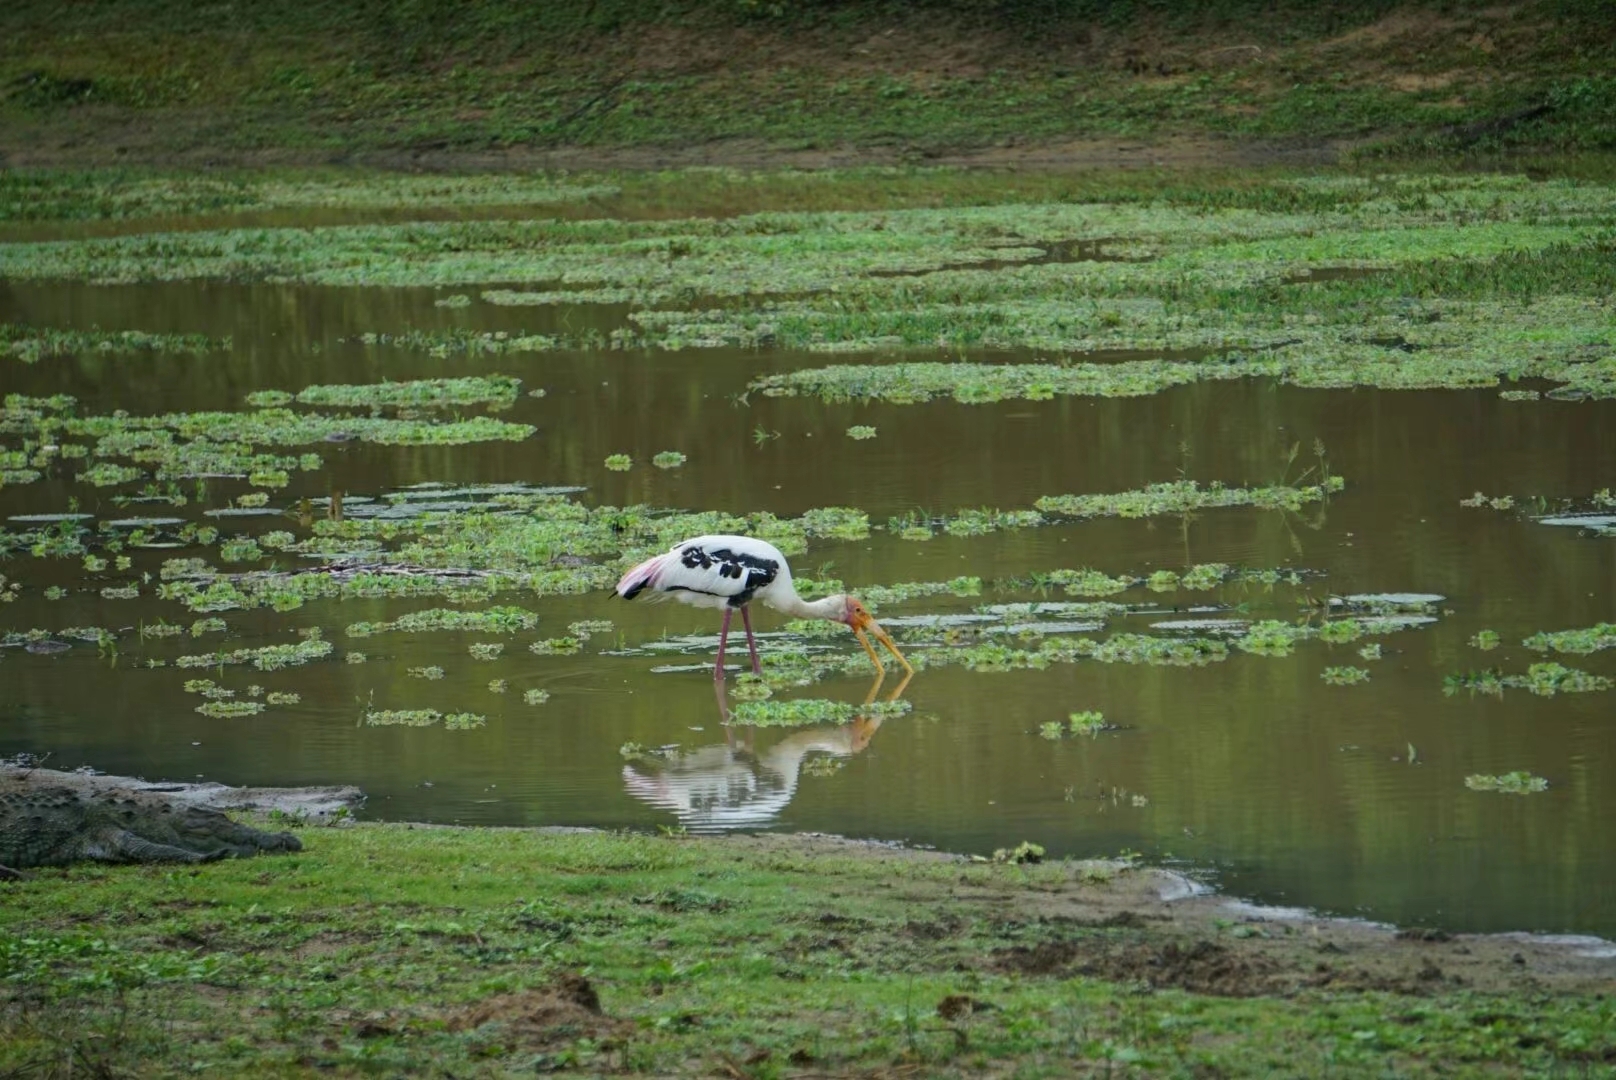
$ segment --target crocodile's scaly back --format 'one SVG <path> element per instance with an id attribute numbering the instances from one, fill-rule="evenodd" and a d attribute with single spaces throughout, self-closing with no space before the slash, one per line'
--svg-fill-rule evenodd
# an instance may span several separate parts
<path id="1" fill-rule="evenodd" d="M 0 784 L 0 866 L 16 869 L 64 865 L 83 860 L 111 862 L 196 862 L 268 852 L 301 850 L 301 842 L 291 833 L 270 833 L 237 823 L 221 812 L 199 806 L 176 804 L 156 795 L 127 791 L 95 791 L 27 784 L 13 777 Z"/>

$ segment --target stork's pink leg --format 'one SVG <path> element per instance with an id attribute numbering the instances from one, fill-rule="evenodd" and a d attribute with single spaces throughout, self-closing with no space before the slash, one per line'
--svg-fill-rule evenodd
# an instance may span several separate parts
<path id="1" fill-rule="evenodd" d="M 753 675 L 761 676 L 761 670 L 759 656 L 750 622 L 749 611 L 749 606 L 742 606 L 741 612 L 746 633 Z"/>
<path id="2" fill-rule="evenodd" d="M 714 682 L 723 682 L 725 678 L 724 665 L 726 644 L 734 609 L 726 606 L 724 612 L 714 674 Z"/>

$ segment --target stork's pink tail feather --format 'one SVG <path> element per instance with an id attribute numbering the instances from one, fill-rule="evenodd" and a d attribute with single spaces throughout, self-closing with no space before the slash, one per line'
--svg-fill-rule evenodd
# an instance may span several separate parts
<path id="1" fill-rule="evenodd" d="M 667 554 L 662 554 L 648 559 L 632 568 L 622 576 L 616 586 L 616 593 L 626 599 L 632 599 L 649 586 L 653 586 Z"/>

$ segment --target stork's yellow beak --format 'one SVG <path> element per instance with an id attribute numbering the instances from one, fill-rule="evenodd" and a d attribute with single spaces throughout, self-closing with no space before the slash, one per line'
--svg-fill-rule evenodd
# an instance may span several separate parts
<path id="1" fill-rule="evenodd" d="M 884 674 L 884 665 L 863 631 L 867 630 L 873 634 L 907 672 L 912 675 L 914 670 L 912 666 L 902 654 L 889 634 L 871 617 L 866 613 L 861 613 L 862 617 L 853 626 L 854 632 L 866 650 L 878 672 Z"/>

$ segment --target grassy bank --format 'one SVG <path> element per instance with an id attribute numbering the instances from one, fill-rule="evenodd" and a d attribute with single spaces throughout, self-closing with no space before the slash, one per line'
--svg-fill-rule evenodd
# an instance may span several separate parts
<path id="1" fill-rule="evenodd" d="M 503 1075 L 510 1070 L 750 1076 L 1130 1073 L 1194 1076 L 1367 1074 L 1616 1073 L 1611 998 L 1569 964 L 1521 940 L 1402 935 L 1334 921 L 1262 922 L 1207 898 L 1161 903 L 1161 874 L 1116 863 L 981 864 L 941 855 L 802 838 L 709 839 L 369 825 L 303 831 L 304 853 L 192 868 L 78 866 L 0 888 L 0 1070 L 10 1075 L 316 1074 Z"/>
<path id="2" fill-rule="evenodd" d="M 1582 151 L 1616 146 L 1616 31 L 1598 0 L 1536 0 L 1495 6 L 1367 1 L 1183 4 L 1089 0 L 1031 4 L 938 0 L 926 5 L 688 0 L 653 5 L 587 2 L 376 5 L 354 0 L 312 8 L 284 2 L 199 8 L 169 0 L 129 0 L 73 7 L 23 0 L 0 13 L 0 149 L 12 163 L 367 161 L 390 164 L 457 161 L 640 164 L 770 160 L 786 153 L 801 164 L 969 155 L 1011 161 L 1038 147 L 1075 162 L 1114 157 L 1120 142 L 1209 139 L 1237 143 L 1374 144 L 1376 153 L 1412 154 L 1529 148 Z M 1220 157 L 1218 147 L 1196 146 L 1186 158 Z"/>

